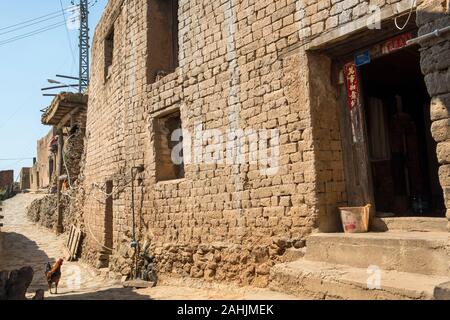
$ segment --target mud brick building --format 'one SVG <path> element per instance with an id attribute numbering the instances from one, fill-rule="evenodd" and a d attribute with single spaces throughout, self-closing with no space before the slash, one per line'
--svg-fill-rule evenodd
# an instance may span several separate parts
<path id="1" fill-rule="evenodd" d="M 314 278 L 322 279 L 328 262 L 362 269 L 374 264 L 385 270 L 402 271 L 426 277 L 430 286 L 448 276 L 448 237 L 445 216 L 450 217 L 449 132 L 450 54 L 448 2 L 441 0 L 419 0 L 412 9 L 410 1 L 384 0 L 267 0 L 217 1 L 110 0 L 96 30 L 92 51 L 92 69 L 87 117 L 85 155 L 82 171 L 83 181 L 81 226 L 86 233 L 82 254 L 85 259 L 123 274 L 145 273 L 150 265 L 159 272 L 215 280 L 235 280 L 265 287 L 272 279 L 273 287 L 293 291 L 307 288 L 311 293 L 325 291 Z M 257 148 L 269 150 L 276 161 L 250 161 L 251 145 L 246 134 L 234 136 L 230 140 L 243 142 L 243 162 L 230 161 L 239 149 L 232 143 L 230 152 L 214 163 L 199 161 L 225 144 L 214 136 L 202 137 L 195 150 L 196 133 L 212 129 L 226 137 L 239 129 L 268 133 L 259 137 Z M 363 205 L 372 203 L 371 231 L 388 231 L 344 238 L 337 207 Z M 170 141 L 172 131 L 182 128 L 184 164 L 169 161 L 175 147 Z M 134 267 L 134 243 L 136 239 L 141 260 L 137 272 Z M 189 145 L 186 141 L 194 141 L 195 153 L 187 161 Z M 306 256 L 293 264 L 276 264 L 303 256 L 306 244 Z M 303 283 L 305 269 L 313 279 L 311 283 Z M 365 285 L 355 283 L 349 293 Z M 381 296 L 397 296 L 387 289 Z M 342 286 L 341 280 L 331 279 L 334 285 Z M 429 297 L 428 288 L 419 294 Z"/>
<path id="2" fill-rule="evenodd" d="M 73 198 L 71 194 L 78 191 L 79 183 L 78 179 L 80 174 L 84 145 L 88 96 L 81 93 L 62 92 L 53 99 L 51 104 L 44 111 L 41 118 L 42 124 L 52 126 L 51 133 L 52 135 L 51 140 L 47 139 L 49 154 L 48 159 L 48 163 L 50 182 L 50 189 L 54 196 L 44 198 L 35 202 L 33 211 L 37 208 L 52 206 L 56 201 L 56 207 L 53 224 L 58 234 L 70 228 L 72 222 L 71 205 L 77 204 L 73 200 L 71 204 L 69 200 Z M 32 217 L 35 215 L 29 211 Z"/>
<path id="3" fill-rule="evenodd" d="M 52 182 L 52 178 L 56 166 L 54 154 L 52 151 L 52 147 L 55 143 L 55 131 L 51 129 L 46 136 L 37 141 L 37 145 L 36 147 L 37 153 L 37 157 L 35 161 L 31 170 L 31 178 L 30 176 L 31 188 L 32 190 L 36 190 L 50 188 Z"/>
<path id="4" fill-rule="evenodd" d="M 20 182 L 19 180 L 20 186 L 20 190 L 22 191 L 27 190 L 31 188 L 31 172 L 32 168 L 25 167 L 21 169 L 20 176 Z"/>
<path id="5" fill-rule="evenodd" d="M 11 189 L 14 184 L 14 171 L 12 170 L 3 170 L 5 171 L 0 171 L 0 189 L 5 190 Z"/>
<path id="6" fill-rule="evenodd" d="M 53 191 L 56 191 L 58 171 L 60 175 L 66 174 L 66 181 L 70 180 L 74 182 L 77 178 L 80 172 L 80 160 L 83 148 L 85 129 L 87 96 L 81 94 L 67 93 L 64 92 L 57 95 L 42 115 L 42 123 L 46 125 L 52 126 L 48 134 L 37 142 L 37 159 L 32 168 L 31 179 L 31 185 L 34 190 L 47 188 Z M 71 179 L 67 179 L 68 174 Z"/>

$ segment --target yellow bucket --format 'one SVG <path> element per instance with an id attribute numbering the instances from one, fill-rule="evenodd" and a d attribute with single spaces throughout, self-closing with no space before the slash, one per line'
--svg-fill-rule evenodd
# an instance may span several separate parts
<path id="1" fill-rule="evenodd" d="M 339 209 L 343 228 L 345 233 L 361 233 L 368 232 L 369 224 L 370 209 L 371 205 L 369 204 L 363 207 L 340 207 Z"/>

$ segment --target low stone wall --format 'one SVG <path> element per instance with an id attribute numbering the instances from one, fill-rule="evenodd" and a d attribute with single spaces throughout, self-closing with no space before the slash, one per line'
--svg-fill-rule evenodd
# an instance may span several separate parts
<path id="1" fill-rule="evenodd" d="M 269 272 L 272 266 L 279 263 L 285 262 L 289 259 L 289 255 L 285 254 L 287 249 L 292 248 L 300 249 L 306 246 L 304 242 L 293 243 L 288 240 L 279 238 L 270 243 L 258 245 L 250 244 L 242 245 L 222 243 L 204 244 L 181 244 L 177 243 L 153 244 L 149 238 L 144 241 L 140 250 L 138 266 L 138 276 L 150 281 L 155 281 L 157 275 L 165 274 L 170 276 L 187 277 L 215 281 L 234 282 L 239 285 L 250 285 L 258 287 L 266 287 L 269 283 Z M 128 276 L 134 274 L 135 258 L 135 252 L 124 234 L 119 248 L 111 259 L 112 271 Z"/>
<path id="2" fill-rule="evenodd" d="M 27 215 L 29 219 L 33 222 L 38 223 L 43 226 L 47 228 L 53 228 L 56 222 L 56 199 L 57 201 L 56 195 L 48 195 L 41 199 L 34 200 L 27 209 Z"/>
<path id="3" fill-rule="evenodd" d="M 52 230 L 55 226 L 57 221 L 57 195 L 48 195 L 43 198 L 33 201 L 27 209 L 27 215 L 29 219 L 33 222 L 43 226 Z M 63 232 L 70 230 L 70 226 L 74 221 L 74 217 L 70 214 L 72 210 L 69 210 L 70 204 L 68 196 L 62 196 L 61 201 L 63 208 Z"/>

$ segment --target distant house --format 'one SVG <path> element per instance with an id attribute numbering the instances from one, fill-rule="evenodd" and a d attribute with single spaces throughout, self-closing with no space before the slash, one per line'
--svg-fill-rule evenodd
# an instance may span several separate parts
<path id="1" fill-rule="evenodd" d="M 28 167 L 25 167 L 21 169 L 20 176 L 20 182 L 19 180 L 20 186 L 20 190 L 22 191 L 27 190 L 31 188 L 31 172 L 32 168 Z"/>
<path id="2" fill-rule="evenodd" d="M 56 161 L 56 154 L 52 151 L 52 147 L 56 138 L 55 131 L 53 127 L 48 133 L 37 142 L 37 158 L 34 162 L 30 174 L 30 189 L 35 190 L 50 188 L 52 181 L 52 176 L 55 171 Z"/>
<path id="3" fill-rule="evenodd" d="M 12 170 L 6 170 L 4 171 L 0 171 L 0 189 L 7 190 L 5 189 L 11 188 L 14 184 L 14 171 Z"/>
<path id="4" fill-rule="evenodd" d="M 8 198 L 9 195 L 13 193 L 14 189 L 14 171 L 12 170 L 6 170 L 4 171 L 0 171 L 0 196 L 7 198 Z"/>

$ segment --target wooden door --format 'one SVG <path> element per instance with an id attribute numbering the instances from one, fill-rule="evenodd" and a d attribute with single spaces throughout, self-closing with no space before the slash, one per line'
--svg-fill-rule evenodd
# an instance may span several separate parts
<path id="1" fill-rule="evenodd" d="M 340 128 L 346 185 L 348 206 L 362 206 L 370 203 L 374 209 L 374 201 L 371 168 L 369 159 L 366 124 L 360 76 L 357 68 L 355 66 L 355 81 L 353 84 L 357 86 L 355 90 L 356 94 L 352 105 L 350 105 L 349 96 L 349 86 L 344 69 L 346 64 L 340 64 L 338 68 L 344 80 L 338 84 L 338 90 L 340 105 L 339 110 Z"/>

